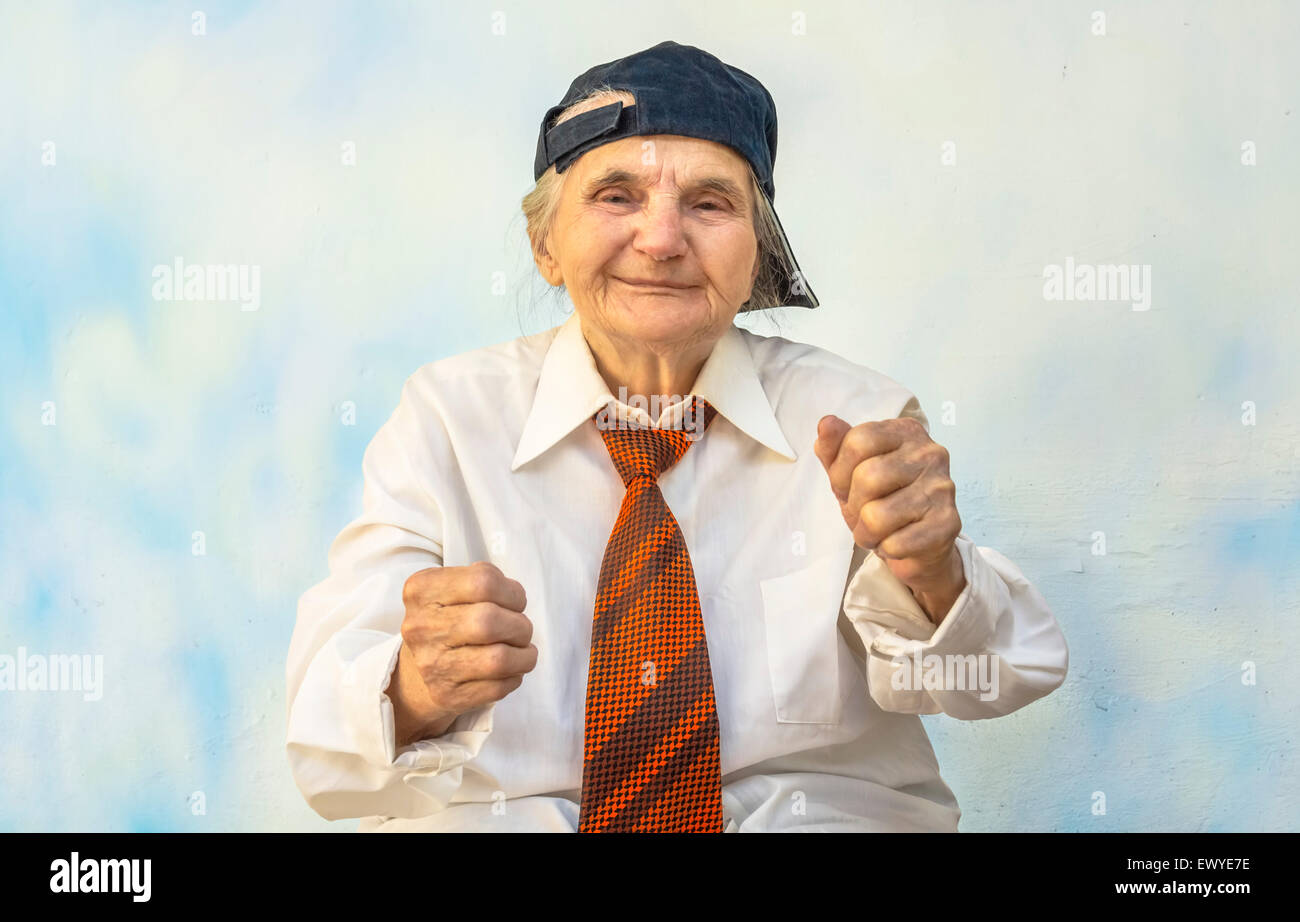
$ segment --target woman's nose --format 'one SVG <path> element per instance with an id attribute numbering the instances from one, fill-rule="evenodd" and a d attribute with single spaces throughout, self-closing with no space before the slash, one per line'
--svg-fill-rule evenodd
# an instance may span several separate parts
<path id="1" fill-rule="evenodd" d="M 688 247 L 680 209 L 680 200 L 674 196 L 651 196 L 639 213 L 635 244 L 636 248 L 657 259 L 666 259 L 684 254 Z"/>

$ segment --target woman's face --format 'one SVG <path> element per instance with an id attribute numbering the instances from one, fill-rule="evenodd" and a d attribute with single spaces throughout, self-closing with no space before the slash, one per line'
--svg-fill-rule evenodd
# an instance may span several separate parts
<path id="1" fill-rule="evenodd" d="M 583 325 L 618 346 L 666 352 L 717 339 L 729 327 L 740 306 L 749 298 L 758 269 L 758 247 L 754 228 L 749 164 L 729 147 L 709 141 L 673 135 L 634 136 L 601 145 L 581 155 L 563 175 L 561 197 L 545 253 L 536 254 L 539 269 L 552 285 L 565 284 Z"/>

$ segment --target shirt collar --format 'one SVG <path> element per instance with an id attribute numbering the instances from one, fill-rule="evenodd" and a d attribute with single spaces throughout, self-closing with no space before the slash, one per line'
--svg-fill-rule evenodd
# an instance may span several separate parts
<path id="1" fill-rule="evenodd" d="M 511 468 L 513 472 L 547 450 L 615 398 L 598 371 L 575 310 L 558 328 L 543 360 L 534 399 Z M 733 325 L 720 338 L 701 369 L 691 393 L 707 400 L 721 415 L 751 438 L 791 461 L 797 457 L 783 434 L 760 380 L 742 331 Z"/>

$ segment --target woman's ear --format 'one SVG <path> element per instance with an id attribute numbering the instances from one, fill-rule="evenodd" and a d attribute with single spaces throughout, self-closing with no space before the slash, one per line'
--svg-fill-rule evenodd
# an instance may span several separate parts
<path id="1" fill-rule="evenodd" d="M 551 286 L 558 286 L 563 284 L 563 278 L 558 263 L 551 254 L 547 246 L 546 240 L 541 238 L 530 238 L 530 243 L 535 263 L 541 275 Z"/>

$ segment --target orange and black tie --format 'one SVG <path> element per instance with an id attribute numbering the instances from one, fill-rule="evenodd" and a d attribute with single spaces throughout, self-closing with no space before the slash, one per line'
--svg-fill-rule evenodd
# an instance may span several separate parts
<path id="1" fill-rule="evenodd" d="M 594 417 L 626 492 L 602 561 L 595 603 L 587 694 L 579 832 L 723 832 L 719 724 L 703 620 L 691 560 L 680 529 L 658 486 L 657 478 L 682 457 L 712 421 L 717 411 L 703 399 L 694 396 L 683 420 L 689 429 L 636 428 L 626 421 L 600 424 L 601 412 Z"/>

